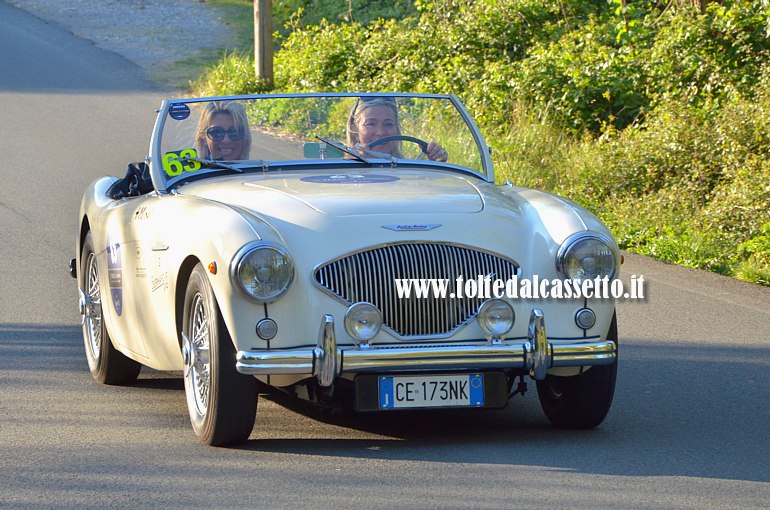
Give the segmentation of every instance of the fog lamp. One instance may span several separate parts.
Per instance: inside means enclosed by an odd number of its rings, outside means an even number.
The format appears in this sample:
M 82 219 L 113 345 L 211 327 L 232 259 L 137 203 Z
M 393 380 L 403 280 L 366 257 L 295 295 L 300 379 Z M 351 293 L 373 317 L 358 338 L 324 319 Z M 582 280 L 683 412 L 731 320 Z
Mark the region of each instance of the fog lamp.
M 507 302 L 500 299 L 491 299 L 484 302 L 479 309 L 477 319 L 479 325 L 489 340 L 501 340 L 512 329 L 515 319 L 515 314 L 513 309 Z
M 382 320 L 381 315 L 377 307 L 370 303 L 366 302 L 359 302 L 350 306 L 346 311 L 344 321 L 345 329 L 357 345 L 362 344 L 368 344 L 370 340 L 374 338 L 380 330 L 382 325 Z

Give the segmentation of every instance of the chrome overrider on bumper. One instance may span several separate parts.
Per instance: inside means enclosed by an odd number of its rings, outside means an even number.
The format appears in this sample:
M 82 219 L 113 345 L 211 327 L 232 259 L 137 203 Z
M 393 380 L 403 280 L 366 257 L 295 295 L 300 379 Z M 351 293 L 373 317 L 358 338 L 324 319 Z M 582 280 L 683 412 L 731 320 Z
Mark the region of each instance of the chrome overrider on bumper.
M 317 347 L 311 348 L 276 350 L 251 350 L 238 352 L 236 368 L 240 373 L 250 375 L 266 375 L 289 374 L 315 376 L 321 386 L 330 387 L 337 376 L 343 373 L 377 373 L 403 371 L 467 369 L 471 370 L 494 369 L 528 369 L 535 380 L 545 379 L 548 368 L 561 367 L 605 365 L 612 364 L 616 358 L 616 344 L 610 340 L 594 342 L 563 344 L 552 344 L 547 338 L 543 313 L 539 308 L 531 311 L 527 340 L 522 343 L 489 342 L 483 345 L 450 345 L 432 344 L 428 345 L 378 346 L 357 347 L 343 350 L 336 346 L 333 316 L 327 314 L 322 319 Z

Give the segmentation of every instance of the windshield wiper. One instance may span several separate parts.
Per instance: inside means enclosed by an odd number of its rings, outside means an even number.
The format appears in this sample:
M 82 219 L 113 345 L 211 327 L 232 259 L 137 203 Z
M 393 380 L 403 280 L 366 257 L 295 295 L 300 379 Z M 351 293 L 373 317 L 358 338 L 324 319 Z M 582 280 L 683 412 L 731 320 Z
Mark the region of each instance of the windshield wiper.
M 391 167 L 395 168 L 399 160 L 390 154 L 371 150 L 372 149 L 357 148 L 358 151 L 366 153 L 366 154 L 381 158 L 386 159 L 391 162 Z
M 350 155 L 354 158 L 370 166 L 372 166 L 370 162 L 364 158 L 357 152 L 360 149 L 353 149 L 346 146 L 340 143 L 318 136 L 316 136 L 317 139 L 341 151 Z
M 178 160 L 191 162 L 192 161 L 200 163 L 203 168 L 214 168 L 225 169 L 240 173 L 244 172 L 243 170 L 234 166 L 215 160 L 203 159 L 199 158 L 187 157 L 182 157 Z

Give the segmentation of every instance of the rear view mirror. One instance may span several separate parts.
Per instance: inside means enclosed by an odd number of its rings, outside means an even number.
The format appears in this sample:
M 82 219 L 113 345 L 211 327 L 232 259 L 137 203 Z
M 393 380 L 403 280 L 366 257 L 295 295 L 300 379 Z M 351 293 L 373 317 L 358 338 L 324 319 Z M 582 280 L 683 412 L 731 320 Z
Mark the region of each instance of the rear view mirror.
M 326 159 L 343 158 L 344 155 L 343 151 L 324 142 L 307 142 L 303 144 L 303 154 L 305 158 L 312 159 Z

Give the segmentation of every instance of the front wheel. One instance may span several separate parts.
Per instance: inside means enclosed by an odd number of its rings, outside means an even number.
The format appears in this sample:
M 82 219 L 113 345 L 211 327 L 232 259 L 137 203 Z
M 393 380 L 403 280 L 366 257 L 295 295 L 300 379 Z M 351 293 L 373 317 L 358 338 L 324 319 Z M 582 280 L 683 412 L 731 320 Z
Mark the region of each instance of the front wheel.
M 563 428 L 574 429 L 588 429 L 598 426 L 605 418 L 610 408 L 614 394 L 618 362 L 617 357 L 612 365 L 594 366 L 579 375 L 568 377 L 562 377 L 549 375 L 543 380 L 537 382 L 538 396 L 542 407 L 546 415 L 553 425 Z M 618 343 L 617 323 L 616 314 L 613 315 L 607 339 Z
M 191 274 L 185 295 L 183 315 L 182 344 L 184 363 L 184 382 L 188 410 L 194 431 L 201 442 L 216 446 L 232 445 L 245 441 L 251 433 L 255 422 L 258 396 L 256 379 L 237 372 L 234 346 L 219 311 L 212 289 L 202 265 L 198 264 Z
M 98 267 L 92 236 L 90 232 L 86 235 L 82 251 L 81 264 L 82 285 L 80 303 L 82 318 L 82 326 L 86 357 L 90 371 L 95 380 L 101 383 L 111 385 L 127 385 L 133 383 L 137 378 L 140 372 L 141 364 L 129 358 L 116 349 L 112 343 L 106 328 L 103 312 L 103 304 Z

